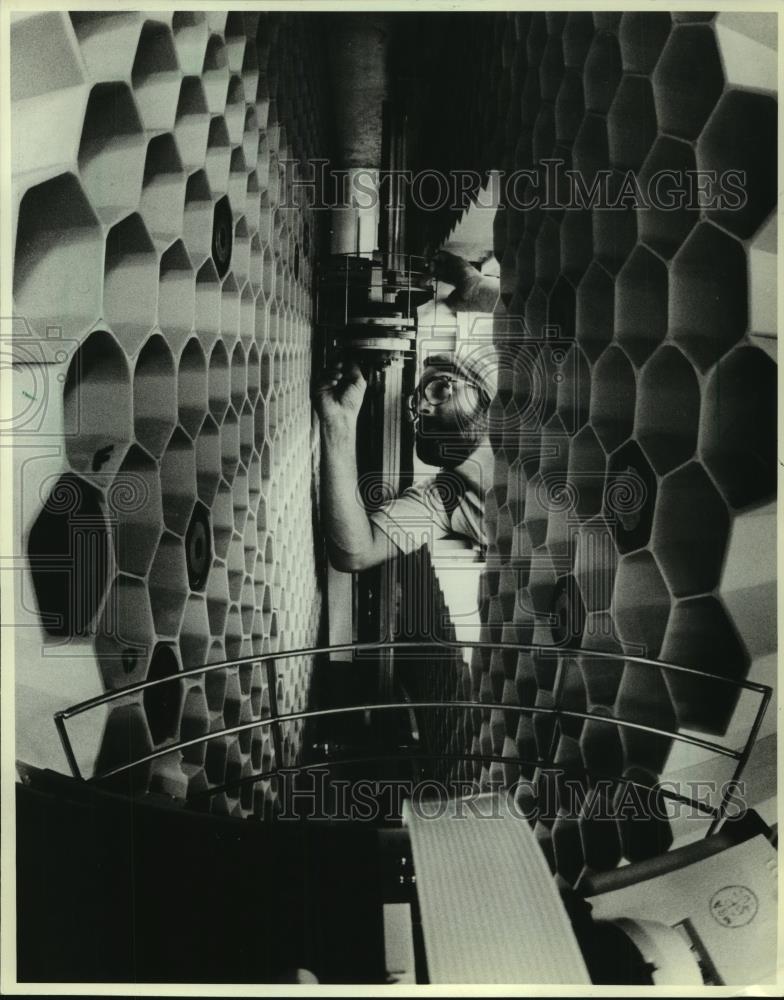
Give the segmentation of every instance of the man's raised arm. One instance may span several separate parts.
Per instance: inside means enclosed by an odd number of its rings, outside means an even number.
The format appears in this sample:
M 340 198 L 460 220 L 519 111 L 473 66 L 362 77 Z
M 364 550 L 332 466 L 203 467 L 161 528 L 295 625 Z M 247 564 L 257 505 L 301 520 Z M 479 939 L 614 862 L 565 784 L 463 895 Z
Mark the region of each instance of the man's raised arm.
M 361 501 L 357 487 L 356 441 L 358 417 L 366 389 L 366 383 L 358 364 L 338 362 L 335 367 L 322 372 L 314 385 L 313 401 L 320 420 L 321 454 L 321 491 L 322 525 L 326 539 L 330 561 L 336 569 L 346 572 L 358 571 L 381 563 L 396 553 L 389 539 L 372 524 Z

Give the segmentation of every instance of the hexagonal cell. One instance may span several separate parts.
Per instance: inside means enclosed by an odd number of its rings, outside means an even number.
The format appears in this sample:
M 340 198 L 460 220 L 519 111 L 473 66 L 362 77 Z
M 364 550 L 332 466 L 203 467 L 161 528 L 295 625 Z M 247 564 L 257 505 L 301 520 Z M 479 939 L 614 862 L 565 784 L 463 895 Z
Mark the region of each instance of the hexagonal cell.
M 207 582 L 207 607 L 210 631 L 214 635 L 223 637 L 225 631 L 229 602 L 228 593 L 228 577 L 225 562 L 215 559 L 213 563 Z M 223 671 L 218 672 L 223 675 Z
M 136 438 L 154 457 L 160 455 L 177 422 L 177 401 L 172 389 L 175 384 L 174 362 L 167 343 L 161 336 L 156 334 L 148 340 L 140 352 L 135 366 L 133 390 L 134 424 Z
M 191 263 L 182 241 L 178 240 L 161 255 L 158 309 L 158 323 L 172 346 L 177 347 L 190 335 L 194 324 L 194 275 Z
M 132 82 L 142 120 L 147 130 L 171 129 L 174 123 L 180 84 L 180 71 L 170 29 L 164 23 L 148 20 L 143 26 L 132 70 Z
M 251 344 L 248 350 L 247 361 L 248 393 L 247 391 L 248 399 L 254 406 L 260 389 L 260 381 L 259 352 L 256 344 Z
M 239 307 L 240 303 L 238 286 L 233 274 L 229 273 L 223 282 L 221 293 L 221 334 L 224 340 L 230 343 L 237 336 L 239 329 Z
M 228 613 L 225 638 L 227 658 L 234 661 L 243 655 L 243 645 L 242 622 L 238 606 L 234 603 L 230 608 Z
M 115 578 L 104 606 L 95 640 L 95 647 L 105 686 L 112 688 L 142 680 L 146 673 L 154 642 L 154 628 L 147 587 L 142 581 L 121 573 Z
M 554 644 L 574 648 L 580 646 L 584 629 L 586 611 L 582 595 L 575 578 L 572 574 L 559 577 L 555 584 L 551 609 L 555 621 L 552 630 Z
M 117 12 L 106 10 L 73 12 L 69 14 L 85 64 L 92 79 L 103 80 L 126 78 L 130 73 L 142 22 L 139 12 Z
M 574 193 L 581 195 L 580 206 L 590 207 L 589 194 L 601 172 L 607 170 L 609 163 L 609 143 L 605 116 L 590 113 L 585 115 L 575 138 L 572 152 L 574 169 L 577 173 L 574 180 L 581 185 Z
M 209 409 L 214 418 L 221 423 L 229 403 L 230 391 L 230 374 L 228 354 L 222 341 L 217 341 L 210 356 L 208 381 L 209 397 Z
M 182 238 L 189 255 L 195 264 L 199 264 L 210 254 L 211 244 L 212 199 L 206 172 L 201 169 L 187 178 L 185 192 Z
M 604 518 L 597 517 L 589 520 L 580 525 L 575 534 L 575 576 L 588 612 L 599 611 L 610 607 L 617 562 L 617 555 L 613 534 Z
M 79 168 L 84 187 L 94 208 L 104 222 L 110 222 L 134 209 L 137 205 L 141 188 L 145 157 L 144 134 L 135 103 L 129 88 L 124 84 L 98 84 L 92 89 L 85 114 L 79 152 Z
M 748 249 L 749 271 L 749 332 L 754 342 L 768 353 L 774 361 L 777 360 L 777 292 L 776 269 L 777 237 L 777 214 L 773 213 L 754 239 Z
M 239 532 L 235 530 L 229 545 L 227 556 L 227 566 L 229 586 L 229 595 L 232 601 L 239 602 L 245 578 L 245 555 L 243 538 Z
M 653 525 L 653 546 L 671 590 L 677 597 L 709 591 L 717 584 L 722 565 L 729 527 L 729 516 L 725 504 L 701 466 L 694 462 L 665 477 L 660 484 L 659 499 Z
M 668 284 L 666 267 L 658 258 L 642 246 L 637 246 L 618 275 L 616 286 L 615 315 L 615 328 L 618 341 L 637 365 L 642 364 L 664 338 L 667 331 Z
M 83 68 L 80 63 L 78 47 L 74 44 L 73 33 L 67 17 L 64 13 L 20 13 L 11 19 L 13 45 L 11 65 L 12 99 L 16 102 L 51 94 L 59 90 L 75 88 L 84 82 Z M 37 58 L 41 64 L 36 74 L 30 71 L 31 62 Z
M 232 72 L 238 73 L 242 68 L 247 40 L 242 12 L 230 12 L 227 18 L 224 32 L 229 66 Z
M 222 116 L 216 116 L 211 119 L 209 127 L 205 168 L 210 188 L 214 193 L 221 193 L 226 191 L 228 185 L 231 154 L 231 146 L 225 121 Z
M 230 158 L 229 175 L 227 190 L 227 194 L 232 205 L 237 205 L 239 210 L 243 207 L 246 196 L 248 168 L 245 159 L 242 146 L 233 147 Z
M 196 466 L 197 488 L 199 499 L 208 506 L 212 505 L 219 485 L 221 473 L 220 456 L 220 432 L 217 424 L 211 415 L 207 415 L 204 420 L 196 438 Z
M 221 470 L 227 482 L 231 483 L 237 470 L 240 454 L 240 439 L 238 418 L 233 408 L 229 407 L 223 419 L 220 430 L 221 436 Z
M 138 704 L 122 704 L 111 709 L 105 723 L 101 748 L 95 764 L 95 773 L 100 774 L 128 764 L 149 754 L 153 749 L 151 736 L 142 707 Z M 132 768 L 128 771 L 113 778 L 102 782 L 103 786 L 119 791 L 140 793 L 147 787 L 151 767 L 147 764 Z
M 559 277 L 553 286 L 548 299 L 548 323 L 552 330 L 549 336 L 556 336 L 561 340 L 570 340 L 574 338 L 575 332 L 575 289 L 569 280 L 563 277 Z M 555 266 L 557 271 L 560 258 L 557 254 Z M 576 355 L 570 354 L 571 359 Z
M 630 437 L 634 419 L 636 387 L 634 369 L 623 351 L 612 344 L 599 358 L 594 367 L 591 392 L 590 423 L 606 452 L 610 453 Z
M 724 84 L 723 72 L 712 27 L 703 25 L 678 25 L 669 35 L 653 73 L 652 80 L 658 118 L 662 131 L 689 139 L 696 139 L 721 95 Z
M 234 527 L 233 505 L 231 487 L 223 479 L 219 486 L 212 511 L 213 545 L 216 556 L 222 559 L 226 558 Z
M 238 343 L 233 350 L 231 360 L 231 402 L 235 410 L 239 413 L 247 396 L 247 360 L 243 346 Z
M 90 474 L 101 474 L 104 478 L 119 467 L 132 436 L 132 396 L 130 375 L 125 357 L 114 338 L 108 333 L 97 331 L 90 335 L 74 355 L 68 368 L 63 391 L 63 417 L 66 455 L 72 469 Z
M 182 539 L 168 532 L 164 532 L 157 547 L 156 555 L 151 568 L 149 581 L 151 601 L 156 631 L 158 635 L 176 636 L 179 631 L 182 615 L 188 595 L 188 580 Z
M 776 598 L 776 551 L 770 540 L 775 536 L 777 508 L 774 501 L 762 507 L 757 507 L 734 517 L 720 584 L 721 598 L 751 657 L 764 656 L 776 648 L 775 610 Z
M 622 841 L 624 855 L 631 863 L 659 857 L 672 847 L 673 835 L 667 815 L 666 798 L 661 791 L 647 791 L 643 789 L 655 789 L 656 777 L 648 768 L 630 767 L 624 777 L 629 780 L 618 785 L 613 807 L 620 817 L 618 824 Z M 631 786 L 628 781 L 637 782 L 636 786 Z
M 657 506 L 657 479 L 645 456 L 636 442 L 630 441 L 609 457 L 605 493 L 605 517 L 616 532 L 617 548 L 622 554 L 644 547 L 649 539 L 655 511 L 659 513 L 661 508 Z
M 534 164 L 539 164 L 543 161 L 549 159 L 552 155 L 555 142 L 555 117 L 551 106 L 543 103 L 534 123 L 532 138 L 532 152 Z
M 104 287 L 104 315 L 128 353 L 133 353 L 155 323 L 157 302 L 158 262 L 154 246 L 140 215 L 133 214 L 114 226 L 106 236 Z M 81 262 L 80 269 L 86 265 Z
M 699 219 L 699 208 L 698 199 L 685 190 L 682 179 L 696 176 L 696 160 L 692 144 L 669 136 L 658 136 L 639 174 L 639 183 L 642 190 L 652 192 L 648 207 L 639 214 L 638 222 L 641 240 L 660 254 L 669 258 L 679 248 Z
M 251 344 L 255 334 L 256 306 L 255 294 L 250 282 L 246 282 L 240 292 L 240 321 L 239 330 L 242 343 L 247 347 Z
M 576 137 L 584 112 L 584 95 L 581 75 L 576 69 L 566 69 L 555 100 L 555 140 L 560 144 L 570 145 Z M 520 165 L 525 168 L 525 163 Z
M 613 337 L 614 321 L 614 280 L 601 265 L 594 263 L 589 267 L 577 288 L 576 299 L 576 338 L 590 360 L 595 361 Z M 568 213 L 564 223 L 565 227 L 572 213 Z
M 747 89 L 762 90 L 775 93 L 777 89 L 777 22 L 773 12 L 765 13 L 758 11 L 753 14 L 725 11 L 716 16 L 715 27 L 718 45 L 721 54 L 725 78 L 730 86 Z
M 202 80 L 209 110 L 213 114 L 221 114 L 225 106 L 229 79 L 228 63 L 223 39 L 218 34 L 212 34 L 208 41 L 202 69 Z
M 670 274 L 670 329 L 673 336 L 703 371 L 741 338 L 747 326 L 747 288 L 746 257 L 741 243 L 708 223 L 698 226 L 674 258 Z
M 671 18 L 668 12 L 625 11 L 622 17 L 619 30 L 619 40 L 624 70 L 628 73 L 648 75 L 652 72 L 671 30 Z
M 624 556 L 619 561 L 615 584 L 613 611 L 619 635 L 626 650 L 642 656 L 654 659 L 658 656 L 664 636 L 670 610 L 669 594 L 652 554 L 646 550 Z
M 242 622 L 243 633 L 247 636 L 251 634 L 255 610 L 254 591 L 252 577 L 246 575 L 244 579 L 242 589 L 240 595 L 240 614 Z
M 212 260 L 207 259 L 196 274 L 195 291 L 195 315 L 196 331 L 206 350 L 210 349 L 216 335 L 220 333 L 220 307 L 221 291 L 217 273 Z
M 184 535 L 196 498 L 196 477 L 194 447 L 187 435 L 178 427 L 173 433 L 161 460 L 160 473 L 163 502 L 163 516 L 166 524 L 175 534 Z
M 720 603 L 714 597 L 701 597 L 677 602 L 673 607 L 661 656 L 668 661 L 736 680 L 744 678 L 748 672 L 749 659 L 737 633 Z M 726 732 L 738 699 L 739 690 L 731 685 L 669 671 L 667 677 L 667 683 L 675 705 L 680 725 L 711 733 L 721 734 Z
M 42 184 L 31 187 L 23 196 L 19 209 L 14 258 L 13 295 L 17 313 L 24 316 L 38 335 L 42 336 L 51 325 L 59 326 L 65 338 L 80 337 L 85 329 L 90 328 L 101 313 L 99 277 L 103 250 L 100 224 L 77 179 L 72 174 L 64 174 Z
M 248 171 L 254 171 L 249 175 L 255 179 L 255 169 L 258 158 L 259 142 L 259 128 L 255 110 L 252 106 L 249 106 L 244 114 L 244 119 L 242 143 L 243 152 Z
M 611 34 L 601 32 L 594 36 L 584 64 L 584 79 L 586 110 L 591 112 L 606 113 L 609 109 L 621 79 L 622 73 L 621 53 L 617 38 Z
M 200 80 L 196 77 L 186 77 L 182 82 L 178 102 L 174 127 L 174 136 L 182 162 L 187 169 L 195 170 L 204 163 L 209 132 L 210 119 L 204 89 Z
M 668 672 L 652 666 L 626 663 L 615 708 L 616 718 L 651 726 L 670 732 L 677 732 L 678 722 L 665 679 Z M 620 727 L 620 736 L 624 751 L 626 766 L 640 766 L 659 774 L 664 767 L 672 746 L 672 738 L 633 729 L 629 727 Z
M 239 417 L 240 427 L 240 461 L 247 467 L 250 462 L 253 450 L 254 434 L 254 410 L 250 403 L 246 401 L 241 412 Z
M 669 345 L 664 345 L 648 361 L 641 371 L 636 416 L 636 435 L 655 469 L 661 476 L 694 456 L 700 412 L 700 393 L 698 381 L 691 364 L 680 351 Z
M 560 35 L 549 35 L 542 54 L 540 66 L 540 87 L 542 101 L 554 101 L 564 72 L 563 50 Z
M 568 13 L 562 36 L 562 41 L 564 53 L 564 62 L 566 66 L 581 70 L 592 42 L 595 30 L 591 13 L 586 11 L 572 11 Z
M 180 669 L 176 651 L 169 645 L 159 642 L 153 652 L 146 680 L 166 681 L 143 691 L 143 705 L 153 741 L 156 745 L 163 743 L 177 735 L 183 696 L 181 681 L 176 677 Z
M 707 216 L 742 238 L 751 237 L 775 207 L 777 191 L 776 153 L 777 149 L 777 101 L 772 97 L 730 89 L 724 94 L 697 142 L 697 163 L 701 170 L 717 172 L 713 175 L 722 179 L 723 185 L 733 183 L 729 197 L 725 191 L 713 192 L 714 196 L 705 207 Z
M 195 436 L 201 425 L 207 410 L 207 381 L 206 360 L 201 346 L 196 338 L 192 338 L 186 345 L 180 357 L 178 366 L 177 399 L 179 421 L 191 436 Z
M 624 76 L 607 115 L 609 152 L 611 162 L 615 167 L 634 170 L 639 169 L 649 152 L 657 134 L 657 123 L 651 84 L 646 77 Z
M 209 27 L 204 13 L 198 12 L 175 11 L 172 18 L 172 30 L 179 63 L 184 73 L 189 74 L 199 75 L 203 66 L 209 34 Z
M 245 569 L 247 574 L 253 574 L 257 567 L 256 565 L 258 553 L 258 533 L 255 515 L 249 511 L 247 517 L 243 534 L 243 542 L 245 558 Z
M 605 32 L 613 34 L 617 34 L 622 16 L 621 11 L 602 11 L 592 13 L 593 19 L 597 32 Z
M 207 613 L 207 602 L 204 595 L 190 595 L 186 602 L 179 640 L 182 662 L 185 670 L 204 665 L 207 661 L 207 655 L 210 648 L 210 638 L 209 621 Z
M 42 625 L 51 636 L 75 636 L 89 633 L 109 583 L 109 534 L 99 491 L 82 480 L 69 474 L 57 478 L 30 530 L 27 542 L 27 555 Z
M 567 481 L 572 484 L 576 492 L 574 511 L 580 519 L 597 515 L 602 507 L 606 466 L 604 453 L 592 428 L 587 425 L 572 440 L 569 450 L 569 458 Z
M 168 240 L 176 238 L 182 232 L 185 188 L 185 173 L 174 138 L 170 133 L 151 138 L 147 150 L 140 207 L 143 216 L 151 233 L 158 238 Z
M 238 468 L 233 484 L 233 498 L 235 529 L 241 533 L 245 530 L 247 517 L 253 515 L 249 515 L 249 506 L 250 502 L 249 498 L 247 470 L 240 465 Z
M 239 76 L 232 76 L 229 81 L 226 105 L 224 115 L 231 145 L 236 146 L 242 142 L 245 118 L 245 95 L 242 81 Z
M 593 237 L 595 258 L 609 271 L 614 274 L 623 266 L 635 246 L 637 239 L 637 184 L 625 173 L 614 171 L 606 177 L 607 199 L 611 209 L 598 203 L 593 210 Z
M 619 658 L 615 659 L 593 656 L 588 652 L 584 652 L 578 659 L 578 664 L 583 676 L 588 704 L 596 714 L 609 712 L 616 700 L 624 668 L 624 661 Z M 621 653 L 620 646 L 615 636 L 615 625 L 611 614 L 606 611 L 587 613 L 584 634 L 584 650 L 611 653 Z
M 704 413 L 700 438 L 700 451 L 706 465 L 733 507 L 743 507 L 776 495 L 776 403 L 777 367 L 765 353 L 755 348 L 741 347 L 720 361 L 711 375 L 706 388 Z
M 204 675 L 204 684 L 206 695 L 207 706 L 210 712 L 222 713 L 227 687 L 227 670 L 222 668 L 211 671 Z M 220 641 L 216 641 L 213 645 L 216 652 L 216 657 L 210 656 L 210 661 L 222 663 L 225 659 L 225 652 Z
M 183 704 L 180 722 L 180 738 L 184 743 L 201 738 L 209 733 L 209 711 L 203 690 L 197 686 L 192 686 L 187 691 Z M 181 751 L 183 761 L 188 764 L 204 766 L 208 744 L 203 742 L 190 747 L 186 747 Z

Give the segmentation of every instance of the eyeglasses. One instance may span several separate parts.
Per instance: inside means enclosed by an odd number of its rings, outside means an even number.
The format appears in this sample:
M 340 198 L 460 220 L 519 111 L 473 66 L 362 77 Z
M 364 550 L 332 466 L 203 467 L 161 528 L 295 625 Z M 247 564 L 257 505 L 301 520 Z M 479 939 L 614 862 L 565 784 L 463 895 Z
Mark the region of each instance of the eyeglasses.
M 454 394 L 456 386 L 464 385 L 472 388 L 481 394 L 481 387 L 475 383 L 463 378 L 444 374 L 435 376 L 416 388 L 413 394 L 409 396 L 407 401 L 409 412 L 413 418 L 417 418 L 419 398 L 421 394 L 433 406 L 438 406 L 448 401 Z

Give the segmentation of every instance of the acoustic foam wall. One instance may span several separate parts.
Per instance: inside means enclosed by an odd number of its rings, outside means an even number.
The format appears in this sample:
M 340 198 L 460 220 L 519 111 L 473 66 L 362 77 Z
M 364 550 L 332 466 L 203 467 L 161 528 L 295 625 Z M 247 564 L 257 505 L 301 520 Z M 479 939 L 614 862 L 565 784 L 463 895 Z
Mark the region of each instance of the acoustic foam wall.
M 480 601 L 483 640 L 566 644 L 566 656 L 476 650 L 470 663 L 432 669 L 427 695 L 550 708 L 560 685 L 562 706 L 595 714 L 598 721 L 563 721 L 556 733 L 555 764 L 653 783 L 673 759 L 671 740 L 603 724 L 598 717 L 613 715 L 660 728 L 723 736 L 736 746 L 745 735 L 733 718 L 737 697 L 732 690 L 638 665 L 568 655 L 568 646 L 648 656 L 732 678 L 776 682 L 770 654 L 776 643 L 773 563 L 762 558 L 762 535 L 774 547 L 776 403 L 775 335 L 776 22 L 772 14 L 564 13 L 503 14 L 454 29 L 459 52 L 476 39 L 473 58 L 452 64 L 456 92 L 475 96 L 460 103 L 461 127 L 439 129 L 440 156 L 456 168 L 547 171 L 546 159 L 559 159 L 587 181 L 608 170 L 611 189 L 630 170 L 644 186 L 659 171 L 743 171 L 746 203 L 732 211 L 698 200 L 670 210 L 543 207 L 522 210 L 508 197 L 496 216 L 494 235 L 506 312 L 521 321 L 510 340 L 508 318 L 496 323 L 496 344 L 504 371 L 493 403 L 495 478 L 485 506 L 490 548 Z M 673 837 L 665 822 L 600 822 L 572 810 L 554 773 L 524 768 L 542 802 L 553 785 L 557 811 L 536 821 L 536 832 L 553 865 L 566 880 L 666 849 Z M 432 751 L 535 758 L 549 753 L 553 728 L 549 717 L 486 709 L 445 712 L 423 728 Z M 437 776 L 514 786 L 522 772 L 516 766 L 475 761 L 437 768 Z M 454 210 L 417 215 L 423 244 L 437 246 L 457 223 Z M 450 87 L 450 69 L 442 62 L 420 64 L 420 77 Z M 411 148 L 423 150 L 419 167 L 427 168 L 427 111 Z M 532 415 L 528 395 L 535 365 L 545 384 Z
M 12 23 L 15 191 L 14 354 L 17 375 L 49 391 L 42 421 L 17 426 L 17 520 L 20 530 L 17 756 L 64 770 L 51 713 L 77 701 L 146 678 L 174 677 L 173 681 L 73 721 L 78 760 L 87 775 L 172 743 L 265 716 L 271 707 L 267 676 L 259 663 L 179 681 L 179 672 L 211 662 L 318 644 L 321 617 L 320 542 L 313 525 L 313 487 L 318 461 L 309 397 L 312 344 L 311 279 L 319 220 L 304 202 L 293 208 L 283 160 L 326 155 L 321 55 L 308 19 L 227 12 L 106 12 L 19 15 Z M 183 798 L 297 759 L 302 727 L 291 723 L 277 761 L 266 729 L 190 747 L 133 772 L 135 785 Z M 275 790 L 264 781 L 202 800 L 216 811 L 267 815 Z M 305 707 L 311 663 L 304 659 L 281 668 L 276 695 L 282 711 Z

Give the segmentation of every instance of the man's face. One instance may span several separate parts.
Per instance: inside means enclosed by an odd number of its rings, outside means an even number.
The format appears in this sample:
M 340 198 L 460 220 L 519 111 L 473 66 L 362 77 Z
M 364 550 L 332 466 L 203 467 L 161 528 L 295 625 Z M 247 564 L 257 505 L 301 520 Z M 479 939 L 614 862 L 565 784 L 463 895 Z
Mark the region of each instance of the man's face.
M 483 432 L 483 415 L 479 390 L 467 380 L 451 370 L 435 367 L 427 367 L 424 371 L 416 390 L 414 400 L 416 411 L 416 452 L 419 459 L 427 464 L 440 467 L 453 468 L 469 457 L 480 443 Z

